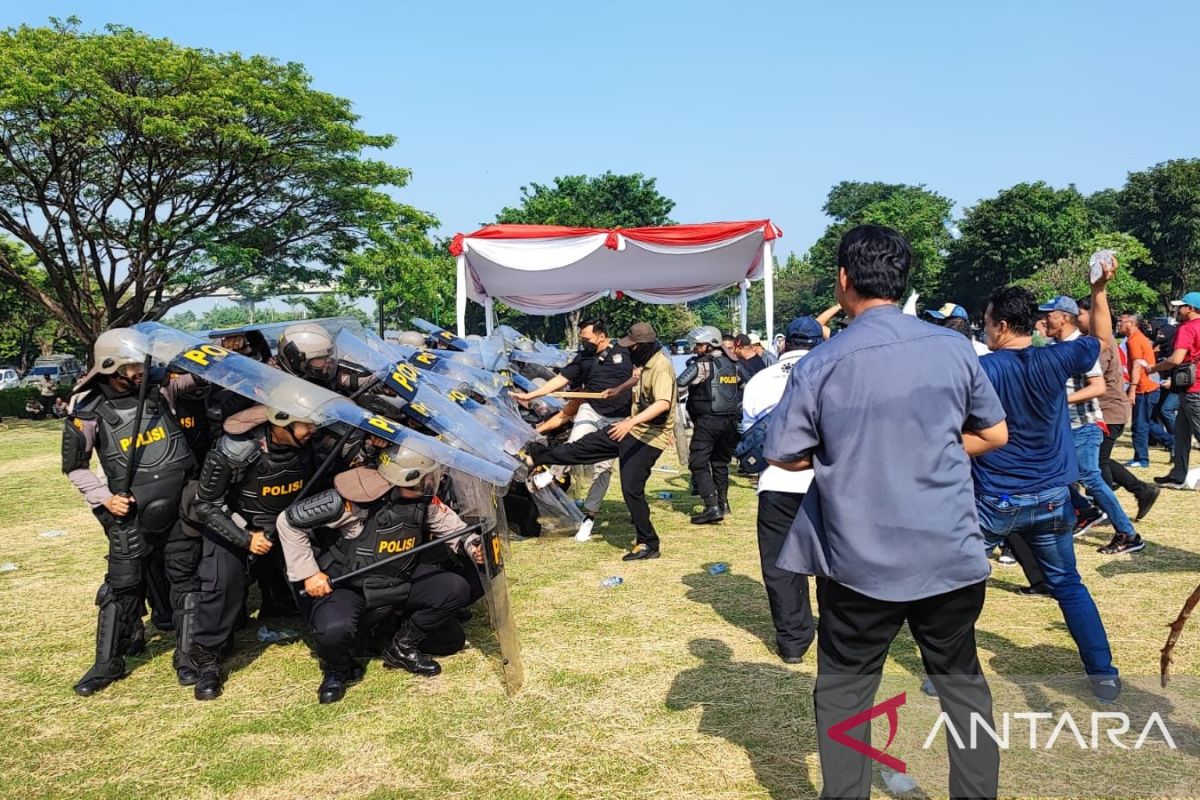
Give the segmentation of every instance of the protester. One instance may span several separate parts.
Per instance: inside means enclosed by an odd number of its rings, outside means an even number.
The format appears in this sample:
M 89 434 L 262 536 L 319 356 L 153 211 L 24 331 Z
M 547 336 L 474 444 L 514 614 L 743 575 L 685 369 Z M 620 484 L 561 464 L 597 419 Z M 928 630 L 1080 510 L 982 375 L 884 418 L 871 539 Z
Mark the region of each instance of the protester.
M 737 355 L 736 363 L 743 383 L 748 382 L 753 376 L 766 367 L 766 363 L 756 350 L 748 334 L 739 334 L 734 341 L 734 345 Z
M 736 362 L 738 359 L 736 337 L 734 334 L 726 334 L 722 336 L 721 348 L 728 358 Z
M 757 533 L 762 573 L 775 630 L 778 655 L 786 663 L 800 663 L 815 637 L 815 629 L 809 596 L 807 576 L 782 569 L 776 565 L 786 537 L 813 479 L 813 470 L 788 471 L 769 464 L 759 477 L 756 488 L 758 501 Z M 811 317 L 800 317 L 789 322 L 782 352 L 779 362 L 759 372 L 745 387 L 742 408 L 742 428 L 748 431 L 756 425 L 767 425 L 769 416 L 783 396 L 791 373 L 797 362 L 824 340 L 822 325 Z
M 1128 312 L 1121 315 L 1119 322 L 1119 332 L 1127 338 L 1125 346 L 1130 372 L 1130 393 L 1133 405 L 1132 438 L 1133 458 L 1124 465 L 1133 468 L 1149 468 L 1149 445 L 1152 413 L 1158 402 L 1159 386 L 1148 369 L 1157 362 L 1152 344 L 1140 328 L 1140 318 L 1136 313 Z
M 1168 452 L 1170 460 L 1174 461 L 1175 431 L 1175 423 L 1179 407 L 1179 394 L 1169 390 L 1171 386 L 1169 373 L 1155 373 L 1151 370 L 1152 374 L 1159 375 L 1161 380 L 1158 402 L 1153 412 L 1151 435 Z M 1174 344 L 1178 326 L 1168 320 L 1155 330 L 1153 339 L 1155 350 L 1156 363 L 1162 362 L 1174 353 Z
M 593 432 L 606 428 L 627 416 L 632 400 L 632 392 L 626 385 L 633 375 L 634 366 L 628 350 L 609 338 L 606 323 L 600 319 L 587 319 L 580 324 L 581 352 L 557 375 L 530 393 L 512 393 L 513 399 L 525 403 L 572 385 L 586 392 L 602 392 L 611 396 L 579 403 L 568 441 L 574 442 Z M 576 541 L 585 542 L 589 540 L 603 500 L 609 488 L 614 461 L 610 459 L 594 465 L 594 476 L 583 505 L 584 519 L 576 534 Z
M 750 333 L 748 337 L 754 352 L 757 356 L 761 358 L 766 366 L 770 366 L 778 362 L 778 354 L 765 347 L 761 337 L 756 333 Z
M 53 412 L 54 418 L 63 418 L 67 415 L 68 409 L 68 405 L 66 401 L 63 397 L 60 396 L 55 398 L 55 402 Z
M 677 400 L 676 377 L 669 358 L 665 354 L 653 327 L 644 321 L 632 325 L 628 336 L 619 340 L 617 344 L 629 349 L 633 365 L 640 368 L 631 416 L 603 429 L 588 434 L 579 440 L 550 448 L 533 444 L 526 447 L 528 463 L 532 466 L 547 464 L 591 464 L 616 457 L 619 461 L 622 493 L 636 531 L 636 541 L 632 551 L 622 558 L 626 561 L 659 558 L 660 541 L 652 522 L 645 494 L 645 485 L 662 451 L 672 444 L 672 429 Z
M 979 360 L 1007 414 L 1009 438 L 1006 447 L 974 458 L 973 471 L 980 523 L 987 547 L 997 546 L 1007 538 L 1021 537 L 1030 545 L 1077 647 L 1094 695 L 1103 702 L 1114 702 L 1122 689 L 1101 617 L 1076 567 L 1072 530 L 1073 518 L 1069 487 L 1080 475 L 1070 413 L 1061 393 L 1066 382 L 1094 367 L 1103 341 L 1108 341 L 1112 329 L 1105 288 L 1116 269 L 1111 263 L 1092 289 L 1091 336 L 1072 338 L 1052 347 L 1036 347 L 1032 344 L 1038 306 L 1030 290 L 1016 286 L 993 290 L 985 314 L 985 334 L 992 353 Z
M 911 261 L 910 246 L 897 231 L 867 224 L 849 230 L 839 243 L 835 294 L 852 322 L 839 334 L 794 366 L 785 394 L 771 415 L 764 452 L 769 463 L 786 470 L 815 469 L 814 481 L 791 528 L 778 563 L 788 571 L 828 578 L 819 582 L 818 673 L 814 698 L 824 797 L 869 797 L 872 772 L 868 757 L 831 739 L 831 727 L 869 709 L 890 644 L 906 620 L 940 695 L 941 706 L 956 729 L 968 730 L 973 714 L 992 725 L 991 697 L 978 658 L 973 630 L 983 605 L 989 568 L 972 501 L 969 458 L 1002 446 L 1007 439 L 1003 411 L 970 346 L 962 337 L 903 314 L 897 304 L 906 291 Z M 985 737 L 973 751 L 949 741 L 951 797 L 995 797 L 999 758 L 995 742 Z
M 967 337 L 970 341 L 977 355 L 985 355 L 990 352 L 986 345 L 974 338 L 971 328 L 968 312 L 961 306 L 953 303 L 946 303 L 940 309 L 932 310 L 927 310 L 922 313 L 922 318 L 948 329 L 957 331 Z
M 1078 478 L 1101 511 L 1112 524 L 1116 532 L 1113 542 L 1100 550 L 1108 555 L 1143 550 L 1144 544 L 1109 484 L 1104 479 L 1100 464 L 1100 455 L 1104 437 L 1104 421 L 1099 399 L 1105 392 L 1104 372 L 1098 357 L 1102 349 L 1110 345 L 1111 319 L 1106 306 L 1104 318 L 1108 325 L 1102 329 L 1093 331 L 1092 338 L 1098 339 L 1101 346 L 1097 351 L 1097 359 L 1088 368 L 1069 375 L 1065 382 L 1071 432 L 1076 455 Z M 1080 307 L 1071 297 L 1059 296 L 1038 308 L 1046 314 L 1048 334 L 1056 341 L 1056 346 L 1083 338 L 1079 325 Z M 1075 494 L 1074 508 L 1080 515 L 1086 511 L 1087 504 Z
M 1152 368 L 1155 373 L 1170 373 L 1172 382 L 1171 392 L 1180 396 L 1179 412 L 1175 422 L 1175 443 L 1173 465 L 1168 475 L 1154 478 L 1157 484 L 1175 489 L 1187 488 L 1191 452 L 1193 440 L 1200 442 L 1200 349 L 1200 292 L 1190 292 L 1171 304 L 1175 308 L 1180 324 L 1176 333 L 1173 353 Z M 1191 364 L 1190 377 L 1186 368 Z

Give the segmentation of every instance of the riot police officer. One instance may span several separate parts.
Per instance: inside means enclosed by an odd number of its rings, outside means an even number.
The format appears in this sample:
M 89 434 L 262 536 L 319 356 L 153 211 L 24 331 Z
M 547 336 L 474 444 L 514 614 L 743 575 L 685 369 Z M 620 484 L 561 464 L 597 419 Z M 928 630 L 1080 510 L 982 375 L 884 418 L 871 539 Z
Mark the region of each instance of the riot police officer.
M 400 559 L 350 582 L 332 586 L 330 580 L 419 546 L 429 539 L 459 531 L 465 526 L 459 516 L 434 495 L 437 463 L 401 445 L 393 445 L 380 456 L 378 466 L 350 469 L 334 477 L 334 488 L 302 500 L 280 515 L 277 528 L 291 580 L 301 582 L 312 601 L 309 620 L 324 673 L 318 692 L 319 703 L 337 702 L 344 696 L 347 685 L 361 679 L 362 669 L 353 657 L 366 625 L 365 615 L 397 615 L 403 619 L 383 654 L 384 665 L 429 677 L 439 674 L 442 667 L 422 649 L 422 641 L 455 619 L 455 614 L 478 598 L 482 590 L 460 571 L 447 570 L 425 558 Z M 464 542 L 456 538 L 448 546 L 468 554 L 477 563 L 484 561 L 478 534 Z
M 155 369 L 148 375 L 145 370 L 146 337 L 131 328 L 115 328 L 100 334 L 94 346 L 94 366 L 75 389 L 65 425 L 62 446 L 63 470 L 91 506 L 109 539 L 108 569 L 96 599 L 98 610 L 95 663 L 73 688 L 81 696 L 91 696 L 124 676 L 124 657 L 136 643 L 141 627 L 148 566 L 156 556 L 163 559 L 176 632 L 184 640 L 190 627 L 188 598 L 197 590 L 198 540 L 186 535 L 178 519 L 182 491 L 196 464 L 172 409 L 173 395 L 195 380 L 186 375 L 165 383 Z M 193 685 L 197 676 L 185 656 L 185 649 L 176 647 L 174 663 L 180 685 Z M 94 450 L 98 455 L 106 478 L 102 481 L 88 468 Z M 154 381 L 146 388 L 144 405 L 138 394 L 144 381 Z M 125 479 L 130 473 L 129 494 L 125 494 Z
M 704 500 L 704 510 L 691 518 L 692 524 L 712 524 L 722 521 L 728 512 L 729 464 L 737 442 L 737 425 L 740 415 L 741 380 L 736 366 L 721 349 L 721 333 L 711 326 L 700 326 L 689 331 L 687 337 L 695 355 L 676 382 L 680 388 L 688 388 L 687 408 L 693 427 L 688 463 L 695 491 Z
M 278 365 L 283 371 L 326 388 L 332 388 L 338 369 L 338 357 L 333 338 L 327 330 L 319 324 L 308 322 L 288 326 L 280 336 L 277 352 Z
M 314 467 L 310 441 L 316 428 L 310 419 L 295 417 L 276 407 L 258 405 L 229 417 L 224 424 L 225 434 L 209 452 L 202 467 L 195 501 L 190 516 L 204 524 L 203 553 L 199 569 L 200 583 L 191 648 L 192 661 L 200 674 L 193 693 L 197 700 L 213 700 L 222 694 L 221 657 L 228 647 L 243 612 L 248 586 L 250 556 L 254 556 L 265 614 L 273 592 L 289 593 L 279 549 L 274 546 L 276 520 L 312 477 Z

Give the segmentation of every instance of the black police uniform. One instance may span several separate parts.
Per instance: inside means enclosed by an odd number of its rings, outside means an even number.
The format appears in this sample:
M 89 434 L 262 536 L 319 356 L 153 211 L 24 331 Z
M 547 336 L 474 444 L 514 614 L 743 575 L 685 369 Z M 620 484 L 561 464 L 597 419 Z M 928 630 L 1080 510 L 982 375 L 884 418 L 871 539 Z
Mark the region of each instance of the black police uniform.
M 249 580 L 251 530 L 258 530 L 274 541 L 277 516 L 290 505 L 312 475 L 314 467 L 311 446 L 286 447 L 271 442 L 270 425 L 264 423 L 245 432 L 224 434 L 209 453 L 201 470 L 195 501 L 189 516 L 204 523 L 203 554 L 199 570 L 200 584 L 194 636 L 195 662 L 202 672 L 213 669 L 218 658 L 227 647 L 244 613 Z M 292 593 L 286 581 L 281 551 L 278 545 L 265 555 L 253 557 L 265 608 L 272 602 L 279 604 Z M 231 517 L 235 512 L 245 520 L 244 528 Z
M 741 378 L 736 364 L 718 348 L 692 359 L 677 381 L 678 385 L 688 389 L 687 409 L 693 425 L 688 464 L 695 491 L 705 502 L 705 512 L 701 516 L 702 521 L 718 521 L 728 510 L 729 464 L 737 443 L 737 425 L 740 415 Z
M 131 456 L 135 458 L 131 492 L 134 502 L 128 515 L 118 519 L 102 505 L 93 509 L 109 540 L 107 573 L 97 595 L 98 616 L 95 664 L 76 686 L 77 693 L 88 696 L 124 674 L 124 657 L 141 632 L 147 573 L 151 561 L 161 557 L 169 586 L 168 592 L 174 627 L 183 640 L 192 624 L 187 613 L 198 587 L 199 541 L 185 533 L 178 514 L 184 487 L 195 468 L 195 460 L 162 390 L 154 386 L 147 396 L 139 432 L 133 429 L 139 406 L 137 391 L 119 392 L 105 379 L 75 398 L 64 427 L 62 461 L 65 474 L 88 468 L 93 450 L 98 454 L 110 491 L 119 491 Z M 177 647 L 173 661 L 181 683 L 189 684 L 196 678 L 185 656 L 186 649 Z M 95 432 L 90 441 L 84 429 Z M 151 374 L 146 380 L 162 380 Z
M 594 353 L 580 352 L 559 374 L 570 381 L 571 386 L 589 392 L 599 392 L 622 385 L 632 377 L 634 367 L 629 349 L 613 342 L 603 351 Z M 632 402 L 632 387 L 610 398 L 585 401 L 600 416 L 619 419 L 628 418 Z

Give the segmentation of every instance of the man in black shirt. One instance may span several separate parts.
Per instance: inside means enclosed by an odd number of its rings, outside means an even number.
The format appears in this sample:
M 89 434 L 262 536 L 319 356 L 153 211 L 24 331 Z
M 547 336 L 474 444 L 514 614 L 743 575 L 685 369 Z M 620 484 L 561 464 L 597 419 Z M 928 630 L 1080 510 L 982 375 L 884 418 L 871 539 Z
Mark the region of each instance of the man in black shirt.
M 736 363 L 743 383 L 747 382 L 758 372 L 765 368 L 766 364 L 762 357 L 758 355 L 750 337 L 745 334 L 739 334 L 735 339 L 735 351 L 737 355 Z
M 605 392 L 608 397 L 586 401 L 579 407 L 569 439 L 573 442 L 594 431 L 601 430 L 629 416 L 632 400 L 631 382 L 634 366 L 628 350 L 609 338 L 605 322 L 599 319 L 588 319 L 580 324 L 581 351 L 560 373 L 533 392 L 512 394 L 513 399 L 525 402 L 568 387 L 587 392 Z M 584 504 L 585 519 L 576 535 L 576 541 L 589 541 L 596 516 L 610 483 L 614 461 L 610 460 L 595 465 L 595 475 Z

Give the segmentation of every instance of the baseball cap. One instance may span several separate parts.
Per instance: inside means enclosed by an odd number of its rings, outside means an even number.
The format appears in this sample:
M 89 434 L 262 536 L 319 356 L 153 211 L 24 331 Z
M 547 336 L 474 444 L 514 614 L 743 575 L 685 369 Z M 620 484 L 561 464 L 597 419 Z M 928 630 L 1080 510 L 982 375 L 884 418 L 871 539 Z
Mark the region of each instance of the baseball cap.
M 761 345 L 762 341 L 761 337 L 756 333 L 749 333 L 748 335 L 750 345 Z
M 1170 302 L 1170 306 L 1177 307 L 1183 305 L 1189 306 L 1200 311 L 1200 292 L 1189 292 L 1183 296 L 1180 300 L 1175 300 Z
M 948 318 L 956 318 L 969 319 L 969 315 L 963 307 L 954 303 L 947 302 L 939 309 L 929 309 L 924 311 L 922 316 L 936 320 L 944 320 Z
M 1073 298 L 1066 296 L 1057 296 L 1047 303 L 1038 306 L 1038 310 L 1042 312 L 1059 311 L 1078 316 L 1080 312 L 1079 306 Z
M 618 340 L 618 344 L 624 347 L 629 347 L 635 344 L 642 344 L 651 343 L 657 341 L 657 336 L 655 330 L 649 323 L 643 322 L 637 322 L 632 325 L 627 336 L 623 337 Z
M 786 336 L 788 340 L 797 339 L 812 341 L 822 341 L 824 337 L 823 328 L 817 320 L 811 316 L 803 316 L 794 319 L 787 325 Z

